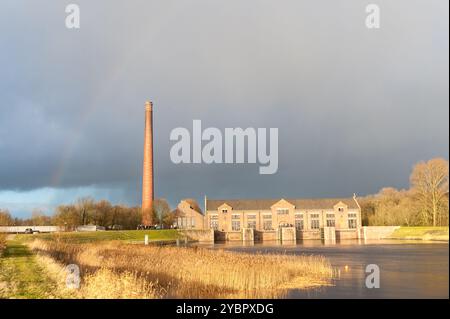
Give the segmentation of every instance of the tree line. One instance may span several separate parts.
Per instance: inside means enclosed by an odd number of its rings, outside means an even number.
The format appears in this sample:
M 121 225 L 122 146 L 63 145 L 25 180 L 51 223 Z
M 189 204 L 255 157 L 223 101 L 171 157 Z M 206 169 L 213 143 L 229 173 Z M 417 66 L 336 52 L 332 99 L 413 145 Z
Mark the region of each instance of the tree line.
M 393 225 L 416 226 L 443 226 L 449 224 L 449 164 L 447 160 L 440 158 L 435 158 L 425 162 L 421 162 L 415 165 L 410 176 L 410 189 L 400 190 L 390 187 L 381 189 L 378 194 L 365 196 L 359 199 L 362 213 L 362 225 Z M 58 206 L 52 216 L 48 216 L 37 210 L 33 212 L 31 218 L 27 219 L 13 218 L 9 212 L 0 209 L 0 225 L 34 225 L 39 226 L 52 225 L 63 226 L 70 230 L 82 225 L 94 225 L 103 226 L 109 229 L 136 229 L 141 222 L 142 214 L 140 207 L 129 207 L 122 205 L 113 205 L 105 200 L 96 201 L 91 198 L 81 198 L 73 204 Z M 177 210 L 172 211 L 167 201 L 163 199 L 154 200 L 153 214 L 153 222 L 167 229 L 172 226 L 177 217 Z M 190 199 L 194 204 L 195 200 Z
M 449 164 L 447 160 L 440 158 L 435 158 L 425 162 L 421 162 L 415 165 L 410 176 L 410 189 L 400 190 L 390 187 L 381 189 L 378 194 L 366 196 L 359 200 L 361 207 L 363 225 L 390 225 L 413 226 L 447 226 L 449 223 Z
M 67 230 L 73 230 L 82 225 L 93 225 L 102 226 L 108 229 L 136 229 L 141 222 L 142 218 L 141 207 L 128 207 L 124 205 L 113 205 L 109 202 L 105 200 L 95 201 L 93 198 L 87 197 L 78 199 L 74 204 L 62 205 L 58 206 L 52 216 L 48 216 L 38 210 L 33 211 L 31 218 L 25 219 L 13 218 L 8 211 L 0 209 L 0 225 L 11 226 L 49 226 L 51 225 L 64 227 Z M 176 217 L 174 212 L 172 212 L 168 203 L 165 199 L 158 199 L 154 201 L 153 220 L 159 225 L 164 228 L 170 228 Z

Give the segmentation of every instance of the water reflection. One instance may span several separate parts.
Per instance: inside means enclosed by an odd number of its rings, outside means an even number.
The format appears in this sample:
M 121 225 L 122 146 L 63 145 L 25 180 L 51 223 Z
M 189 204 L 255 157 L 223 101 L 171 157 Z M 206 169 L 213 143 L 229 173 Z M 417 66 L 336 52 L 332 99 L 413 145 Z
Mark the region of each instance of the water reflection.
M 217 248 L 235 251 L 243 251 L 249 253 L 282 253 L 299 255 L 303 254 L 312 255 L 322 255 L 328 258 L 337 272 L 332 286 L 327 286 L 314 289 L 303 290 L 295 289 L 288 291 L 286 298 L 449 298 L 449 265 L 448 267 L 449 249 L 448 243 L 441 243 L 420 241 L 376 240 L 372 241 L 356 240 L 351 240 L 336 242 L 325 242 L 310 240 L 306 240 L 302 242 L 279 242 L 251 243 L 232 242 L 213 244 L 201 244 L 201 246 L 217 249 Z M 380 269 L 380 288 L 368 289 L 365 285 L 366 274 L 365 267 L 369 264 L 377 264 Z

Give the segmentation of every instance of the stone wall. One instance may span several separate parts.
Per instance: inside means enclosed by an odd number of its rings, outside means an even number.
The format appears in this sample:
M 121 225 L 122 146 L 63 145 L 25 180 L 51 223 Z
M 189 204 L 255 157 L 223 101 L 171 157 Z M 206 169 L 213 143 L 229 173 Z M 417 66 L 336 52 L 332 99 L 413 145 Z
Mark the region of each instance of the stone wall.
M 319 240 L 321 239 L 321 234 L 320 230 L 309 230 L 305 231 L 305 230 L 303 231 L 297 231 L 297 235 L 296 236 L 297 240 L 308 240 L 312 239 Z
M 360 237 L 360 233 L 359 229 L 349 229 L 345 230 L 336 230 L 336 240 L 344 240 L 359 239 Z
M 238 231 L 234 231 L 236 232 L 227 232 L 226 235 L 226 240 L 229 241 L 242 241 L 243 239 L 242 232 Z
M 255 241 L 277 241 L 278 239 L 278 232 L 274 230 L 272 231 L 255 231 L 254 234 Z
M 215 238 L 214 235 L 214 231 L 213 229 L 205 230 L 198 230 L 194 229 L 192 230 L 179 230 L 180 233 L 184 236 L 188 237 L 189 241 L 190 240 L 202 242 L 214 242 Z
M 396 229 L 400 228 L 400 226 L 363 226 L 361 230 L 361 237 L 365 239 L 381 239 L 389 237 Z

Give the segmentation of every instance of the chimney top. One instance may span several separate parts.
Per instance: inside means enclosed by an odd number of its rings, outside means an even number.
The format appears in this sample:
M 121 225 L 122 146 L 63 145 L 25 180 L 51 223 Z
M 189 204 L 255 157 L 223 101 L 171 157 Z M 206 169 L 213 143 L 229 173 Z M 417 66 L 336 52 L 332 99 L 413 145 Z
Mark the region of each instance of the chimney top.
M 146 108 L 151 110 L 152 108 L 153 103 L 151 101 L 147 101 L 146 100 L 145 105 Z

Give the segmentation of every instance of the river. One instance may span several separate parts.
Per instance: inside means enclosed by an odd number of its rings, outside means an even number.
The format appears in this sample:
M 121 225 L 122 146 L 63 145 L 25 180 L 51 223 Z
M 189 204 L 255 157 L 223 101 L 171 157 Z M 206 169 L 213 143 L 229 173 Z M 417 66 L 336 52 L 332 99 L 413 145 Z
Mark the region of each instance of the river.
M 329 259 L 333 267 L 341 274 L 333 281 L 333 285 L 309 290 L 293 290 L 289 291 L 287 298 L 445 298 L 449 299 L 449 247 L 448 243 L 413 241 L 385 240 L 381 241 L 352 241 L 333 243 L 326 244 L 320 241 L 306 241 L 302 243 L 292 244 L 265 243 L 247 244 L 229 242 L 210 245 L 201 245 L 215 249 L 221 249 L 251 253 L 282 253 L 299 255 L 303 254 L 312 255 L 323 255 Z M 368 264 L 376 264 L 380 270 L 380 288 L 367 288 L 365 284 L 367 274 L 364 270 Z

